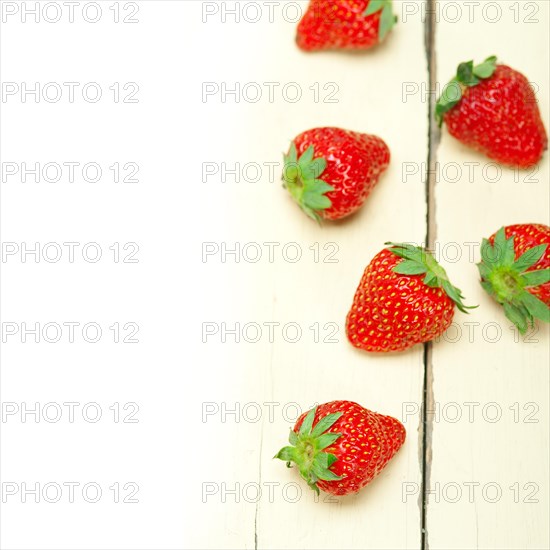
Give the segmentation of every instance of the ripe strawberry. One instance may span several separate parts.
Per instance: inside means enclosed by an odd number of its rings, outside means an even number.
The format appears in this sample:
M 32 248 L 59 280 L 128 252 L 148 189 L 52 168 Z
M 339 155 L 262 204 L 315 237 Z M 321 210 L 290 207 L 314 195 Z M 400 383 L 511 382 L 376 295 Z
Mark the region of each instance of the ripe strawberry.
M 354 297 L 353 303 L 347 317 L 346 330 L 348 339 L 355 347 L 372 352 L 403 351 L 419 343 L 430 341 L 445 332 L 452 322 L 455 304 L 462 313 L 471 308 L 462 303 L 463 297 L 460 290 L 451 284 L 444 269 L 440 266 L 431 254 L 424 249 L 407 244 L 385 243 L 392 246 L 377 254 L 365 270 Z
M 472 61 L 459 64 L 455 78 L 445 87 L 436 107 L 436 117 L 441 125 L 444 120 L 450 134 L 466 145 L 479 151 L 502 164 L 524 168 L 530 167 L 538 162 L 547 148 L 548 141 L 546 131 L 542 122 L 534 92 L 526 78 L 520 73 L 505 65 L 497 65 L 495 56 L 486 59 L 482 64 L 474 66 Z
M 307 215 L 318 221 L 322 218 L 332 220 L 340 219 L 351 214 L 360 208 L 376 184 L 381 173 L 387 168 L 390 158 L 390 152 L 383 140 L 376 136 L 354 132 L 332 127 L 311 129 L 296 137 L 284 159 L 285 164 L 283 174 L 284 185 L 298 204 Z
M 383 41 L 397 20 L 393 13 L 391 0 L 312 0 L 298 26 L 297 33 L 297 46 L 306 51 L 333 49 L 341 49 L 350 50 L 367 49 Z
M 319 489 L 335 495 L 345 495 L 357 492 L 378 475 L 400 448 L 405 440 L 405 428 L 397 419 L 370 411 L 356 403 L 348 401 L 333 401 L 321 405 L 301 415 L 289 437 L 290 446 L 282 448 L 275 457 L 287 462 L 289 468 L 292 461 L 297 465 L 301 475 L 318 494 Z
M 517 327 L 524 334 L 529 326 L 533 326 L 535 318 L 550 323 L 550 227 L 540 224 L 519 224 L 501 228 L 498 232 L 482 242 L 481 249 L 482 260 L 478 265 L 481 277 L 481 284 L 487 293 L 503 306 L 506 315 Z

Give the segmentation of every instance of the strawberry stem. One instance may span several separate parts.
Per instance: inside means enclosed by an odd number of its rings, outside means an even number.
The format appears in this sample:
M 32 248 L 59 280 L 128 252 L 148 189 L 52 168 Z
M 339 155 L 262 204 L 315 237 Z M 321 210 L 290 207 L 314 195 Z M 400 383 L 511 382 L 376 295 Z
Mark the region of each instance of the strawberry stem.
M 298 433 L 291 429 L 289 440 L 290 446 L 283 447 L 274 458 L 285 461 L 290 468 L 292 462 L 297 465 L 300 474 L 312 489 L 319 493 L 317 481 L 321 480 L 330 481 L 343 479 L 333 473 L 330 468 L 338 458 L 333 454 L 323 451 L 335 442 L 342 434 L 338 433 L 326 432 L 342 416 L 341 412 L 329 414 L 319 420 L 314 427 L 313 424 L 317 408 L 313 408 L 306 416 Z
M 481 253 L 482 261 L 477 265 L 481 276 L 481 287 L 499 303 L 503 305 L 505 314 L 516 326 L 523 335 L 528 328 L 533 326 L 535 318 L 550 323 L 550 309 L 546 304 L 530 293 L 529 289 L 550 282 L 550 269 L 531 270 L 544 254 L 548 245 L 544 244 L 536 246 L 526 251 L 516 261 L 515 256 L 514 235 L 507 239 L 504 226 L 495 235 L 493 245 L 485 238 L 481 246 Z
M 290 193 L 294 200 L 307 215 L 316 221 L 320 222 L 319 212 L 331 207 L 332 203 L 326 194 L 335 188 L 318 178 L 326 168 L 327 164 L 325 158 L 314 158 L 315 151 L 313 144 L 298 158 L 296 145 L 292 141 L 288 154 L 284 156 L 283 185 Z

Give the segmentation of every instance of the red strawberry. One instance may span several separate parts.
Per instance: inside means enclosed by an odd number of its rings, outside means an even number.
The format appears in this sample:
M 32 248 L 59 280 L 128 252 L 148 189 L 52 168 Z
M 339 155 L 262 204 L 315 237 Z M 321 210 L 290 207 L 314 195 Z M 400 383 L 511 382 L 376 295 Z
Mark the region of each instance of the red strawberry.
M 453 318 L 455 304 L 463 313 L 469 308 L 462 303 L 461 291 L 451 284 L 444 269 L 440 266 L 431 254 L 424 249 L 407 244 L 385 243 L 393 245 L 389 249 L 385 249 L 376 255 L 365 270 L 355 295 L 352 306 L 347 317 L 346 328 L 348 340 L 356 347 L 371 352 L 403 351 L 419 343 L 427 342 L 441 335 L 450 325 Z
M 336 495 L 345 495 L 357 492 L 378 475 L 400 448 L 405 440 L 405 428 L 399 421 L 392 417 L 379 414 L 366 409 L 356 403 L 348 401 L 332 401 L 301 415 L 289 437 L 290 446 L 284 447 L 275 457 L 287 462 L 289 468 L 292 461 L 297 465 L 301 475 L 312 488 L 317 491 L 321 490 Z
M 517 326 L 521 333 L 525 333 L 529 326 L 533 326 L 535 318 L 550 323 L 550 227 L 540 224 L 519 224 L 501 228 L 495 235 L 483 240 L 481 247 L 482 260 L 478 266 L 481 277 L 481 285 L 496 301 L 503 305 L 506 316 Z
M 495 56 L 488 58 L 481 64 L 474 67 L 472 61 L 460 64 L 455 78 L 445 87 L 436 107 L 436 115 L 440 125 L 444 119 L 450 134 L 466 145 L 479 151 L 502 164 L 524 168 L 530 167 L 540 161 L 548 143 L 547 135 L 540 114 L 534 92 L 526 78 L 520 73 L 505 65 L 497 65 Z
M 392 9 L 392 0 L 312 0 L 298 26 L 296 39 L 299 47 L 306 51 L 333 49 L 341 49 L 350 50 L 367 49 L 383 41 L 385 37 L 396 22 Z
M 376 184 L 381 173 L 387 168 L 390 158 L 390 152 L 383 140 L 376 136 L 354 132 L 332 127 L 311 129 L 296 137 L 284 159 L 285 164 L 283 175 L 284 185 L 298 204 L 307 215 L 318 221 L 322 218 L 334 220 L 348 216 L 360 208 Z

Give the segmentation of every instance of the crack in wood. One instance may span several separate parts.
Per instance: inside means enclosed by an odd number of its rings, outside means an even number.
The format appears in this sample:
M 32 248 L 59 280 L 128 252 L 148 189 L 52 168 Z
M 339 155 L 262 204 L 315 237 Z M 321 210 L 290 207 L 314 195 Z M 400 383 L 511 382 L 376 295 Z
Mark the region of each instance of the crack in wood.
M 433 250 L 437 233 L 435 192 L 436 176 L 435 171 L 438 145 L 440 140 L 440 131 L 433 116 L 436 100 L 436 54 L 435 43 L 436 21 L 436 0 L 426 0 L 425 41 L 425 46 L 428 68 L 429 89 L 428 98 L 428 154 L 427 163 L 428 167 L 425 188 L 427 209 L 426 218 L 426 247 Z M 434 407 L 432 354 L 433 350 L 432 342 L 424 344 L 424 353 L 423 357 L 424 369 L 422 400 L 422 411 L 419 428 L 420 465 L 421 471 L 422 487 L 419 497 L 419 505 L 421 516 L 421 550 L 429 550 L 427 491 L 430 485 L 430 479 L 432 459 L 432 448 L 433 416 L 427 413 Z

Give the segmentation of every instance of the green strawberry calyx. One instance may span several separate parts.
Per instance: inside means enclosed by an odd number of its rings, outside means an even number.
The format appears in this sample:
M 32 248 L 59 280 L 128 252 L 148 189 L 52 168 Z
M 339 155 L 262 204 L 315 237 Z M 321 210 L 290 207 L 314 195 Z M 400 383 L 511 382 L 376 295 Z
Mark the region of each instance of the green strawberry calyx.
M 306 415 L 298 433 L 291 429 L 289 437 L 290 446 L 283 447 L 274 458 L 285 461 L 290 469 L 292 463 L 296 464 L 301 475 L 311 488 L 320 493 L 316 482 L 320 480 L 329 481 L 334 481 L 342 479 L 329 469 L 337 460 L 336 455 L 323 451 L 341 437 L 342 433 L 327 433 L 328 429 L 344 414 L 340 412 L 329 414 L 320 419 L 314 427 L 313 424 L 317 408 L 314 408 Z
M 444 87 L 441 95 L 436 103 L 435 114 L 438 124 L 441 127 L 443 120 L 443 115 L 459 103 L 466 88 L 475 86 L 483 80 L 492 76 L 496 69 L 497 56 L 492 56 L 485 59 L 481 64 L 474 66 L 473 61 L 464 62 L 458 65 L 456 76 Z
M 370 0 L 366 10 L 363 14 L 365 16 L 369 16 L 380 11 L 381 11 L 378 35 L 379 42 L 382 42 L 388 33 L 390 31 L 397 21 L 397 16 L 394 15 L 393 10 L 392 0 Z
M 305 213 L 311 218 L 320 223 L 319 212 L 328 208 L 333 204 L 325 194 L 335 188 L 319 178 L 326 168 L 327 164 L 324 158 L 314 158 L 314 146 L 312 145 L 298 158 L 296 145 L 292 141 L 288 154 L 284 155 L 283 185 L 290 193 L 293 198 Z
M 433 288 L 441 288 L 454 303 L 461 312 L 468 313 L 467 310 L 475 308 L 479 306 L 466 306 L 463 302 L 464 297 L 460 289 L 452 285 L 445 271 L 430 252 L 423 248 L 406 243 L 397 243 L 387 242 L 385 244 L 390 246 L 390 251 L 404 260 L 392 268 L 395 273 L 405 275 L 419 275 L 426 274 L 422 282 L 426 285 Z
M 495 235 L 493 245 L 487 239 L 483 239 L 481 246 L 481 256 L 482 260 L 478 265 L 481 278 L 481 285 L 487 293 L 503 306 L 505 314 L 509 320 L 513 322 L 523 335 L 528 328 L 533 326 L 535 318 L 550 323 L 550 309 L 545 303 L 529 292 L 529 288 L 534 288 L 550 281 L 550 268 L 536 270 L 532 270 L 533 266 L 542 258 L 548 246 L 547 244 L 537 245 L 526 251 L 516 260 L 515 256 L 514 237 L 506 238 L 505 229 L 503 226 Z

